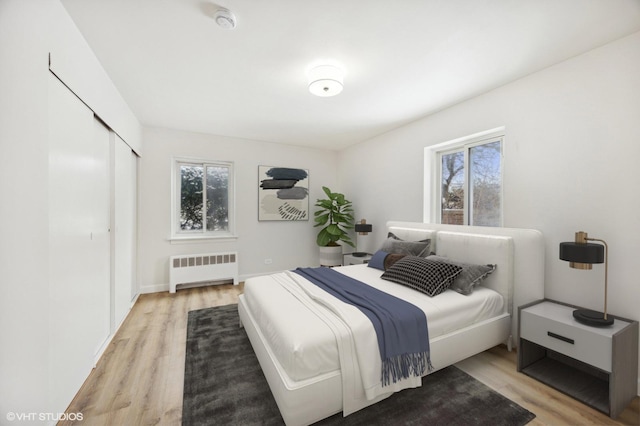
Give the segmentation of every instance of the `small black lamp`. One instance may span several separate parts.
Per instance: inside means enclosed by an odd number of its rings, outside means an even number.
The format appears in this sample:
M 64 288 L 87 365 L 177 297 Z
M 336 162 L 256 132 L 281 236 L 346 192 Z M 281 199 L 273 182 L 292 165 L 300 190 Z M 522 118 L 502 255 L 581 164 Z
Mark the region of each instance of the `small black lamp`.
M 589 238 L 587 233 L 581 231 L 575 233 L 575 242 L 561 242 L 559 248 L 559 259 L 569 261 L 571 268 L 586 270 L 592 269 L 592 264 L 599 263 L 604 263 L 605 269 L 604 311 L 600 312 L 586 309 L 580 309 L 573 311 L 573 316 L 577 321 L 590 326 L 600 327 L 609 326 L 614 323 L 614 319 L 607 316 L 607 298 L 608 276 L 608 248 L 607 244 L 604 240 L 593 238 Z M 596 241 L 603 244 L 588 243 L 588 241 Z
M 354 230 L 360 235 L 366 235 L 370 232 L 372 232 L 372 224 L 368 224 L 366 223 L 366 219 L 362 219 L 359 223 L 355 224 Z M 356 257 L 363 257 L 367 255 L 367 253 L 365 252 L 357 252 L 357 251 L 351 254 Z M 357 240 L 356 238 L 356 242 L 357 244 Z

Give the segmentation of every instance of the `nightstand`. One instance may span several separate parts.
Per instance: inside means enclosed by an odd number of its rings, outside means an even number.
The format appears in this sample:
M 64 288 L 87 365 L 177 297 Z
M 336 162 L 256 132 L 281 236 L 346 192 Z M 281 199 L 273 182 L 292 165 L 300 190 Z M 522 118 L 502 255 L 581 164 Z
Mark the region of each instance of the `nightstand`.
M 354 256 L 352 252 L 351 254 L 345 254 L 343 258 L 343 265 L 345 266 L 349 265 L 364 264 L 368 263 L 371 259 L 372 255 L 367 253 L 365 256 Z
M 637 393 L 638 363 L 638 322 L 613 316 L 615 320 L 614 324 L 608 327 L 592 327 L 579 323 L 573 318 L 572 313 L 576 307 L 549 300 L 543 300 L 519 307 L 518 312 L 519 324 L 518 371 L 536 379 L 614 418 L 620 414 Z

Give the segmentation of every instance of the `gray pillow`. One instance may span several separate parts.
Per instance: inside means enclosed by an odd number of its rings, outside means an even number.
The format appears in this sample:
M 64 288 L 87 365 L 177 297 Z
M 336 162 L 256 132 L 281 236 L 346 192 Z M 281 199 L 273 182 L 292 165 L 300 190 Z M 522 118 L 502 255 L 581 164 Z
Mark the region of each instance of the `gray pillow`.
M 388 237 L 382 245 L 381 250 L 387 252 L 387 253 L 402 254 L 413 256 L 426 257 L 429 253 L 430 243 L 430 239 L 427 239 L 419 241 L 405 241 L 397 237 L 393 233 L 389 232 Z
M 409 287 L 433 297 L 443 292 L 449 288 L 455 278 L 460 272 L 462 268 L 455 265 L 429 260 L 423 257 L 411 256 L 405 256 L 394 264 L 381 275 L 381 278 Z
M 468 295 L 472 293 L 474 287 L 476 286 L 490 274 L 495 270 L 496 266 L 492 264 L 480 265 L 466 263 L 440 256 L 435 255 L 431 255 L 426 258 L 434 261 L 453 265 L 461 267 L 462 269 L 460 273 L 455 279 L 450 288 L 463 295 Z

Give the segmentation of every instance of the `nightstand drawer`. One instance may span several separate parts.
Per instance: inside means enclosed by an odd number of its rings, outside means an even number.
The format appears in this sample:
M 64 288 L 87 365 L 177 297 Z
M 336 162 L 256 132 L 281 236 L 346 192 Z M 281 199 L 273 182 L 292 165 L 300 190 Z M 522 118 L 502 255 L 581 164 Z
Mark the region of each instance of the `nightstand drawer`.
M 521 337 L 537 344 L 586 363 L 608 372 L 612 372 L 611 357 L 612 344 L 611 337 L 583 328 L 546 318 L 524 310 L 522 312 Z M 567 315 L 571 315 L 570 309 Z

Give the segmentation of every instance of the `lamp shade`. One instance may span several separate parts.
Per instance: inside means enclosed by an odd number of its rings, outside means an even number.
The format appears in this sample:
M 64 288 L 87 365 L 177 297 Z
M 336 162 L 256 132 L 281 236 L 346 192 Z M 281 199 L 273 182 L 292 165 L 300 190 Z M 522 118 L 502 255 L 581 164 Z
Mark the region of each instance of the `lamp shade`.
M 590 264 L 604 263 L 605 259 L 605 253 L 604 246 L 599 244 L 587 243 L 565 242 L 561 242 L 559 249 L 559 258 L 566 261 L 579 263 Z
M 368 224 L 364 223 L 366 224 L 355 224 L 355 232 L 361 233 L 365 233 L 372 232 L 372 224 Z

